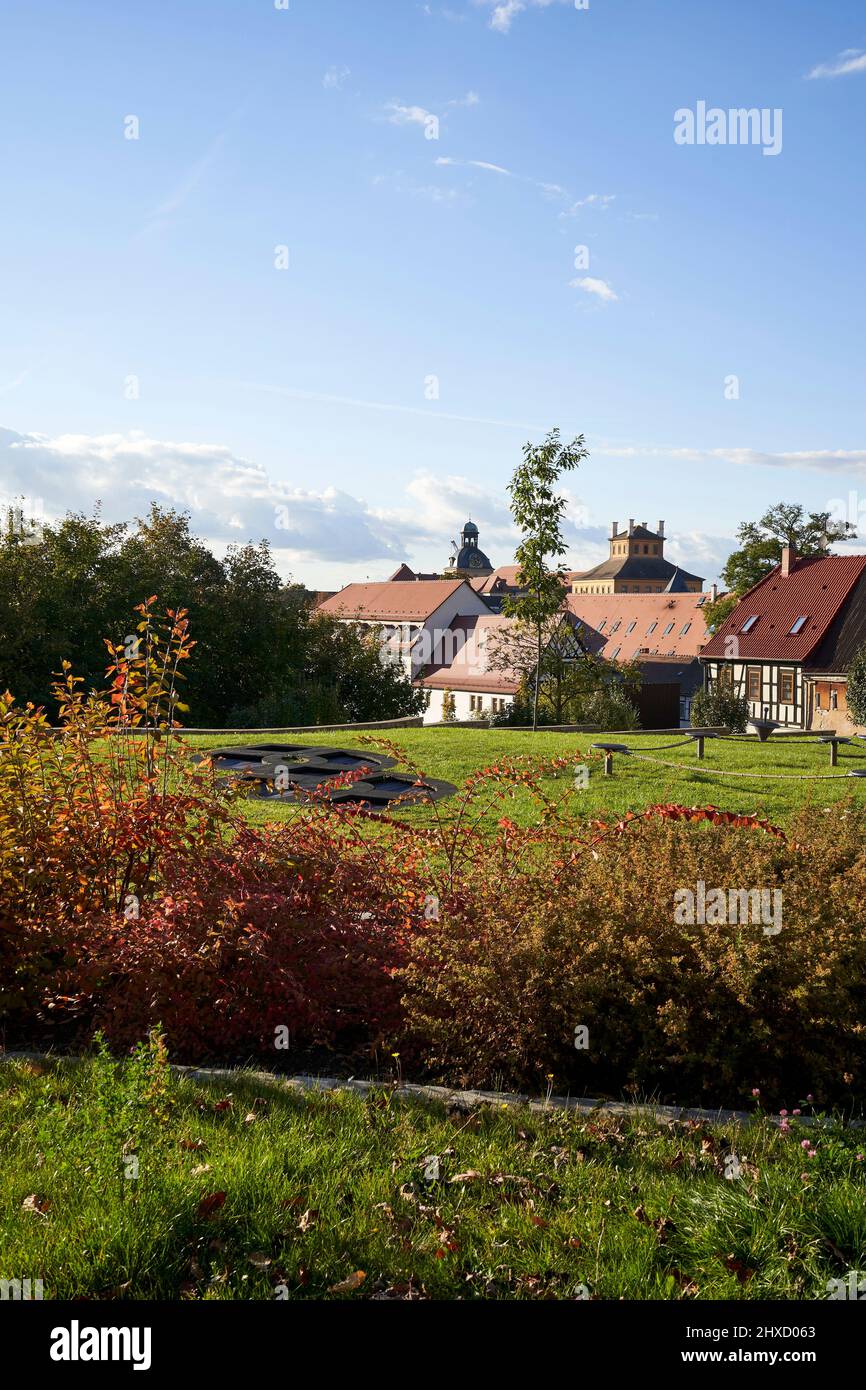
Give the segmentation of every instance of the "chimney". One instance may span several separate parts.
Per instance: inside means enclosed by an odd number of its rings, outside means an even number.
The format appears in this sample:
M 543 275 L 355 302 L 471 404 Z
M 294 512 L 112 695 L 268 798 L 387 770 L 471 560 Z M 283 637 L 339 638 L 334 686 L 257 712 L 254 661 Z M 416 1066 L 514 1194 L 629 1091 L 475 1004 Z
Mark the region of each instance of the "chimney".
M 718 585 L 714 582 L 711 586 L 710 591 L 710 595 L 711 603 L 716 603 L 718 596 Z
M 789 576 L 796 564 L 797 560 L 797 555 L 796 546 L 792 542 L 782 547 L 781 568 L 781 575 L 785 577 Z
M 664 520 L 659 520 L 657 528 L 657 533 L 660 537 L 664 537 L 664 528 L 665 524 Z
M 629 519 L 628 528 L 628 534 L 632 536 L 634 529 L 634 519 Z
M 647 522 L 643 520 L 640 524 L 642 528 L 647 529 Z
M 612 525 L 612 532 L 611 539 L 616 539 L 618 534 L 618 522 L 613 520 Z

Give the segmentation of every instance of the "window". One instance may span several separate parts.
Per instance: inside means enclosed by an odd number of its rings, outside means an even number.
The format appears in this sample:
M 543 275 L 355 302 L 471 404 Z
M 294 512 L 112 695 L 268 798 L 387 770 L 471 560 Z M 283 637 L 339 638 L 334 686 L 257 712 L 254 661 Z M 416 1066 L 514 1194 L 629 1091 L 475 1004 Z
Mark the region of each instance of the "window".
M 719 666 L 718 673 L 717 682 L 720 688 L 727 688 L 729 689 L 733 687 L 733 668 L 729 665 Z
M 815 702 L 817 710 L 822 708 L 822 695 L 820 691 L 821 690 L 817 690 L 815 696 Z
M 680 636 L 685 636 L 688 632 L 692 623 L 688 622 L 682 627 L 680 634 Z
M 646 636 L 649 637 L 655 630 L 657 626 L 657 621 L 654 621 L 648 629 Z
M 699 599 L 696 607 L 701 608 L 706 601 L 707 595 L 702 595 Z
M 670 622 L 667 626 L 663 631 L 662 636 L 666 636 L 670 634 L 674 626 L 674 622 Z
M 610 630 L 611 634 L 615 633 L 621 625 L 621 620 L 618 620 L 612 625 Z
M 779 675 L 779 702 L 785 704 L 794 704 L 795 677 L 793 670 L 780 670 Z
M 808 616 L 802 616 L 797 618 L 790 630 L 789 635 L 795 635 L 800 632 L 808 620 Z
M 757 622 L 759 615 L 752 615 L 747 618 L 740 631 L 744 634 L 750 632 Z
M 630 634 L 636 625 L 636 620 L 632 620 L 627 627 L 625 635 Z
M 618 656 L 621 649 L 618 645 L 611 654 L 611 660 L 615 660 Z
M 751 701 L 760 701 L 762 697 L 762 672 L 760 667 L 750 667 L 747 672 L 747 698 Z
M 603 630 L 607 621 L 605 617 L 599 624 L 597 629 L 600 633 Z
M 830 694 L 830 708 L 835 711 L 838 707 L 838 698 L 836 689 L 832 688 Z

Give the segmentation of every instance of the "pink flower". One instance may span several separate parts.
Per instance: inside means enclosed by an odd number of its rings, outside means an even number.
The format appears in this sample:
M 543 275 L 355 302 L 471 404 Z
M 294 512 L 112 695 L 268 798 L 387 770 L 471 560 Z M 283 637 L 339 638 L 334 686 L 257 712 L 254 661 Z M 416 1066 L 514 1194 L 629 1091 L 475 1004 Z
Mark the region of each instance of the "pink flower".
M 806 1097 L 807 1102 L 811 1102 L 814 1100 L 814 1096 L 812 1094 L 808 1094 Z
M 751 1092 L 753 1097 L 758 1097 L 760 1094 L 760 1088 L 753 1088 Z
M 800 1116 L 801 1114 L 801 1110 L 799 1109 L 794 1109 L 792 1113 L 795 1116 Z
M 864 1160 L 864 1156 L 862 1153 L 858 1153 L 855 1157 L 856 1157 L 856 1161 L 862 1161 Z
M 800 1142 L 803 1149 L 808 1151 L 811 1147 L 811 1143 L 807 1138 Z
M 788 1113 L 786 1109 L 782 1109 L 779 1113 L 780 1117 L 785 1117 L 789 1114 Z

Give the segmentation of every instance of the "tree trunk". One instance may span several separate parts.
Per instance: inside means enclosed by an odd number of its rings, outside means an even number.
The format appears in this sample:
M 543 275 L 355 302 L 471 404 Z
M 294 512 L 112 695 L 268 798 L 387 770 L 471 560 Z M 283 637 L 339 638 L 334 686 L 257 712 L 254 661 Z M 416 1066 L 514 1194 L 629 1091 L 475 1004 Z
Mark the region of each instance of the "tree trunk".
M 536 665 L 534 687 L 533 712 L 533 731 L 537 731 L 538 706 L 542 641 L 541 624 L 537 624 L 537 645 L 536 654 L 537 658 Z

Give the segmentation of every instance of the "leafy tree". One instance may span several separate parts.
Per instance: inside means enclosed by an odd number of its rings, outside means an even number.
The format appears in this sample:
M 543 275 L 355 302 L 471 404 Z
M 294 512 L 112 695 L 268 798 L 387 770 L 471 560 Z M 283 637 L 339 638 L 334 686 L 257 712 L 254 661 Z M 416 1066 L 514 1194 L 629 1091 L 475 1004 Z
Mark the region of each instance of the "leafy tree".
M 736 533 L 741 546 L 730 555 L 722 572 L 725 587 L 739 597 L 762 579 L 780 562 L 784 545 L 794 545 L 799 557 L 827 556 L 833 542 L 856 536 L 856 529 L 851 523 L 832 521 L 830 511 L 805 514 L 801 504 L 778 503 L 767 510 L 758 522 L 743 522 Z
M 736 592 L 721 594 L 715 601 L 704 606 L 703 615 L 708 628 L 712 632 L 717 631 L 725 622 L 740 600 L 740 596 Z
M 575 469 L 588 454 L 582 434 L 567 445 L 561 445 L 559 431 L 555 427 L 540 445 L 524 444 L 522 463 L 516 468 L 509 485 L 512 517 L 523 536 L 515 552 L 519 567 L 517 579 L 524 591 L 520 596 L 505 598 L 502 613 L 516 618 L 534 633 L 536 661 L 533 686 L 532 727 L 537 729 L 544 626 L 562 607 L 566 573 L 560 561 L 566 552 L 561 526 L 567 500 L 555 490 L 562 473 Z
M 517 673 L 520 679 L 519 692 L 506 712 L 508 724 L 530 723 L 535 710 L 536 724 L 601 723 L 609 716 L 596 717 L 601 709 L 611 702 L 621 711 L 624 722 L 606 727 L 632 727 L 630 720 L 637 718 L 624 688 L 637 688 L 641 678 L 637 665 L 617 665 L 589 651 L 581 636 L 581 625 L 560 609 L 542 622 L 542 655 L 539 663 L 537 649 L 537 635 L 527 624 L 516 621 L 492 638 L 488 658 L 490 669 Z M 538 672 L 540 677 L 536 692 L 535 677 Z
M 699 691 L 692 700 L 691 709 L 691 722 L 693 727 L 707 727 L 720 726 L 732 732 L 744 732 L 750 717 L 749 705 L 746 698 L 738 695 L 728 687 L 717 685 L 711 688 Z
M 866 725 L 866 644 L 855 653 L 847 674 L 847 687 L 846 700 L 849 714 L 852 721 L 858 725 Z
M 385 669 L 378 659 L 378 645 L 353 628 L 320 619 L 311 611 L 309 594 L 299 585 L 281 581 L 265 541 L 231 547 L 220 560 L 192 533 L 188 515 L 153 505 L 147 517 L 130 524 L 105 524 L 97 508 L 91 517 L 73 513 L 37 533 L 24 525 L 7 525 L 0 534 L 0 686 L 56 715 L 51 678 L 65 659 L 73 662 L 88 689 L 102 686 L 105 668 L 103 635 L 122 645 L 135 637 L 128 614 L 148 595 L 158 595 L 162 609 L 186 609 L 197 637 L 196 657 L 183 693 L 194 724 L 256 727 L 388 718 L 419 712 L 425 701 L 401 670 Z

